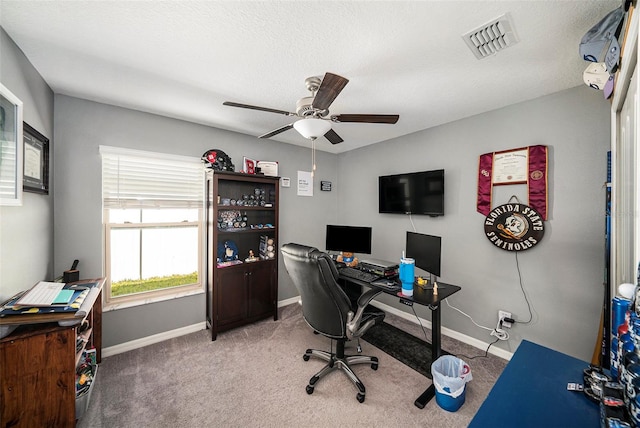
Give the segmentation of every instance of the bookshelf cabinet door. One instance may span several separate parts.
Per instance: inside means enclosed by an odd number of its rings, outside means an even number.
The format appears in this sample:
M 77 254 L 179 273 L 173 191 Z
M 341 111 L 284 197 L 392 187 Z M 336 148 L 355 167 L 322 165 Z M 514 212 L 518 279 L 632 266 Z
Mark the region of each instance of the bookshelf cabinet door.
M 248 301 L 249 303 L 248 312 L 249 317 L 269 316 L 275 309 L 277 296 L 274 296 L 275 277 L 274 262 L 264 262 L 251 267 L 248 286 Z
M 246 318 L 247 314 L 246 306 L 247 296 L 245 283 L 247 274 L 244 269 L 236 267 L 232 267 L 218 270 L 219 276 L 217 283 L 218 290 L 217 291 L 218 298 L 217 305 L 217 318 L 219 326 L 223 328 L 226 324 L 230 324 Z

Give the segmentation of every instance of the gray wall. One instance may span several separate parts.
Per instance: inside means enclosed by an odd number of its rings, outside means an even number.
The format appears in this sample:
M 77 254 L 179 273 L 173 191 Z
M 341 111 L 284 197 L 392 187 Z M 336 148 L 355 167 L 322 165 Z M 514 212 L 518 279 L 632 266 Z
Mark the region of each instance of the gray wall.
M 537 144 L 549 146 L 549 216 L 543 241 L 533 249 L 517 255 L 523 284 L 534 313 L 532 323 L 511 329 L 511 340 L 494 345 L 513 351 L 523 337 L 584 359 L 590 359 L 597 333 L 602 297 L 603 259 L 604 189 L 609 133 L 609 107 L 598 92 L 581 87 L 336 156 L 319 152 L 314 198 L 295 196 L 296 171 L 309 169 L 310 150 L 148 114 L 57 95 L 56 99 L 56 186 L 66 190 L 56 195 L 55 236 L 80 236 L 84 239 L 55 239 L 55 266 L 59 271 L 73 258 L 80 257 L 83 275 L 101 275 L 102 239 L 100 196 L 100 144 L 196 156 L 213 147 L 227 151 L 238 167 L 242 156 L 279 161 L 281 175 L 292 178 L 292 188 L 282 189 L 280 243 L 295 241 L 323 247 L 325 223 L 370 225 L 374 227 L 373 250 L 375 257 L 397 261 L 404 246 L 405 230 L 415 230 L 443 236 L 442 281 L 460 285 L 464 290 L 448 300 L 469 314 L 480 324 L 494 327 L 498 309 L 509 310 L 517 320 L 528 320 L 527 306 L 520 288 L 515 254 L 495 249 L 483 235 L 483 216 L 475 211 L 478 156 L 483 153 Z M 377 213 L 377 175 L 440 168 L 446 169 L 446 216 L 439 218 L 382 214 Z M 203 321 L 204 297 L 197 295 L 173 301 L 105 313 L 105 347 Z M 444 327 L 486 342 L 493 338 L 446 305 L 443 310 Z M 494 204 L 506 203 L 512 194 L 527 204 L 526 186 L 522 185 L 495 187 Z M 282 266 L 279 277 L 279 300 L 297 295 Z M 333 192 L 318 192 L 319 180 L 333 181 Z M 417 307 L 418 315 L 429 319 L 430 311 Z M 385 298 L 385 303 L 404 309 L 395 299 Z
M 518 254 L 522 281 L 534 313 L 533 322 L 511 329 L 511 341 L 495 345 L 513 351 L 523 337 L 589 361 L 595 342 L 602 298 L 604 207 L 604 184 L 609 143 L 609 105 L 599 92 L 580 87 L 336 156 L 319 152 L 314 198 L 296 196 L 295 180 L 298 170 L 309 170 L 311 150 L 194 124 L 64 96 L 55 96 L 11 40 L 0 30 L 0 81 L 25 103 L 25 121 L 52 139 L 52 194 L 55 190 L 55 210 L 52 197 L 25 193 L 23 207 L 0 207 L 0 298 L 64 271 L 74 258 L 79 258 L 82 277 L 102 276 L 103 242 L 101 220 L 99 144 L 200 157 L 205 150 L 216 147 L 228 153 L 239 167 L 243 155 L 251 158 L 280 161 L 281 176 L 291 177 L 293 187 L 281 190 L 280 243 L 295 241 L 323 247 L 326 223 L 368 224 L 374 227 L 373 250 L 375 257 L 396 261 L 404 246 L 405 230 L 415 230 L 443 236 L 442 281 L 460 285 L 464 289 L 450 299 L 451 303 L 474 317 L 479 323 L 493 328 L 498 308 L 511 311 L 518 320 L 527 320 L 528 314 L 520 286 L 515 255 L 494 248 L 483 235 L 483 216 L 475 211 L 477 160 L 482 153 L 538 144 L 549 146 L 550 215 L 544 238 L 536 248 Z M 377 214 L 377 175 L 440 168 L 446 169 L 446 215 L 441 218 Z M 110 346 L 204 321 L 204 295 L 198 295 L 166 302 L 104 313 L 104 346 Z M 488 343 L 490 337 L 456 312 L 444 306 L 443 321 L 445 327 Z M 494 190 L 494 204 L 505 203 L 513 193 L 524 203 L 528 202 L 525 186 L 501 186 Z M 279 300 L 298 294 L 280 265 Z M 333 192 L 319 192 L 319 180 L 333 181 Z M 429 319 L 429 311 L 417 307 L 418 314 Z M 400 307 L 394 298 L 385 302 Z
M 24 192 L 22 206 L 0 206 L 0 302 L 43 279 L 51 279 L 57 275 L 53 268 L 53 195 L 54 189 L 51 185 L 49 195 L 44 195 Z M 54 123 L 53 116 L 54 94 L 21 51 L 0 27 L 0 82 L 23 102 L 23 120 L 48 138 L 53 148 L 56 143 L 53 137 Z M 50 167 L 54 167 L 54 156 L 50 161 Z
M 610 106 L 601 93 L 586 87 L 576 88 L 420 132 L 341 155 L 339 159 L 339 212 L 344 222 L 373 225 L 373 252 L 379 259 L 398 260 L 404 247 L 405 231 L 414 229 L 407 215 L 378 214 L 376 193 L 378 175 L 445 168 L 445 217 L 412 216 L 417 232 L 442 236 L 442 281 L 462 286 L 462 290 L 449 299 L 450 303 L 473 317 L 477 323 L 495 328 L 498 309 L 510 311 L 517 320 L 528 320 L 529 315 L 520 285 L 515 254 L 495 248 L 484 235 L 484 216 L 476 212 L 478 157 L 484 153 L 540 144 L 549 147 L 549 216 L 542 241 L 533 249 L 521 252 L 517 255 L 524 288 L 533 310 L 533 321 L 527 325 L 518 325 L 510 331 L 511 340 L 494 345 L 513 351 L 524 338 L 590 361 L 595 344 L 603 297 L 604 259 L 604 213 L 606 170 L 606 154 L 610 146 Z M 487 342 L 494 339 L 487 331 L 475 327 L 468 319 L 444 305 L 442 312 L 444 327 Z M 495 186 L 493 197 L 493 207 L 506 203 L 513 194 L 524 204 L 528 203 L 526 185 Z M 415 307 L 419 315 L 431 319 L 427 309 Z M 400 307 L 396 299 L 387 299 L 387 303 Z
M 75 257 L 80 260 L 79 269 L 83 277 L 103 277 L 102 261 L 104 253 L 101 202 L 101 162 L 98 147 L 104 145 L 199 157 L 208 149 L 216 148 L 225 151 L 233 160 L 236 170 L 240 170 L 243 155 L 255 159 L 279 161 L 279 175 L 291 178 L 291 188 L 281 188 L 280 225 L 279 241 L 283 243 L 295 240 L 321 245 L 324 239 L 324 226 L 329 219 L 336 219 L 336 192 L 319 192 L 320 179 L 335 182 L 337 178 L 336 155 L 318 152 L 317 159 L 318 169 L 313 198 L 296 196 L 296 179 L 298 170 L 310 171 L 311 149 L 284 144 L 177 120 L 56 94 L 55 101 L 56 144 L 55 155 L 58 160 L 54 176 L 56 187 L 61 190 L 56 195 L 55 218 L 55 268 L 61 272 Z M 204 321 L 205 302 L 203 293 L 166 302 L 104 312 L 103 340 L 106 347 Z M 279 300 L 295 297 L 297 293 L 280 265 Z

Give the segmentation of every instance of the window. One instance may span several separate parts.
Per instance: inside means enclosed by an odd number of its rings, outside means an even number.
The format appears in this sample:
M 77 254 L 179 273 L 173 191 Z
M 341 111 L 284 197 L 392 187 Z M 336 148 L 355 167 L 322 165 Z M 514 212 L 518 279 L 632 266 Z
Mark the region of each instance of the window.
M 616 295 L 617 286 L 623 283 L 631 283 L 636 284 L 640 270 L 640 167 L 640 144 L 638 140 L 639 113 L 638 96 L 638 82 L 639 78 L 637 70 L 632 73 L 629 86 L 626 95 L 620 99 L 620 107 L 612 116 L 612 125 L 615 129 L 614 133 L 612 157 L 614 161 L 613 169 L 614 173 L 612 191 L 612 246 L 611 265 L 612 297 Z
M 22 205 L 23 175 L 23 165 L 22 161 L 23 151 L 23 103 L 8 90 L 4 85 L 0 84 L 0 205 L 5 205 L 18 206 Z
M 107 305 L 125 302 L 145 302 L 169 298 L 202 290 L 201 281 L 201 253 L 203 186 L 203 167 L 200 159 L 117 148 L 100 146 L 102 161 L 103 220 L 105 233 L 104 265 L 107 278 L 105 292 Z

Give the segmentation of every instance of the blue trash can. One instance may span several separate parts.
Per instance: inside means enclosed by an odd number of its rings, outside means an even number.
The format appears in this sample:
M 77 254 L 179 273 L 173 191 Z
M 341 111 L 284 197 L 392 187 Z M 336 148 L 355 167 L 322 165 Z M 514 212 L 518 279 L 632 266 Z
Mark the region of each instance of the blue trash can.
M 443 409 L 451 412 L 455 412 L 461 407 L 465 400 L 466 383 L 473 379 L 472 378 L 470 367 L 462 360 L 452 355 L 444 355 L 435 360 L 431 367 L 431 371 L 436 393 L 435 396 L 437 404 Z

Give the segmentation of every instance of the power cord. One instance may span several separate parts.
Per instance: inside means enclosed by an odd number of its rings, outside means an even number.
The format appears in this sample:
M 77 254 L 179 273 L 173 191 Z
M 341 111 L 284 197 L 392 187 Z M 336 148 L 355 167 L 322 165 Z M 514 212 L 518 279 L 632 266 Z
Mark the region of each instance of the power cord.
M 489 348 L 500 340 L 499 338 L 496 338 L 493 342 L 489 343 L 483 355 L 477 355 L 472 357 L 462 354 L 456 355 L 457 357 L 462 358 L 464 357 L 465 359 L 472 360 L 478 358 L 487 358 L 488 354 Z
M 491 336 L 495 336 L 498 340 L 507 340 L 509 339 L 509 335 L 503 328 L 502 330 L 503 319 L 502 319 L 498 321 L 498 322 L 495 329 L 490 333 Z
M 448 306 L 453 309 L 457 311 L 466 317 L 470 319 L 473 324 L 480 328 L 490 331 L 490 335 L 495 337 L 499 340 L 508 340 L 509 336 L 507 332 L 502 329 L 502 320 L 499 321 L 495 329 L 483 326 L 475 322 L 472 317 L 461 310 L 451 305 L 448 301 L 448 299 L 444 299 Z
M 416 317 L 425 337 L 425 339 L 428 343 L 430 341 L 428 337 L 425 329 L 422 323 L 420 318 L 417 314 L 413 305 L 412 304 L 411 308 L 415 317 Z
M 498 342 L 501 339 L 496 338 L 493 342 L 489 343 L 483 355 L 477 355 L 472 357 L 461 354 L 455 356 L 459 358 L 464 358 L 468 360 L 472 360 L 478 358 L 488 358 L 488 352 L 491 346 Z M 427 342 L 430 342 L 428 337 L 425 329 L 420 319 L 415 310 L 414 306 L 411 306 L 412 312 L 413 310 L 414 315 L 418 321 Z
M 531 306 L 523 286 L 522 277 L 519 265 L 518 254 L 516 250 L 515 254 L 516 264 L 519 280 L 519 284 L 526 303 L 529 314 L 529 319 L 526 321 L 518 321 L 512 318 L 504 318 L 499 320 L 495 329 L 492 329 L 481 325 L 475 322 L 472 317 L 461 310 L 451 305 L 448 301 L 448 299 L 444 299 L 448 306 L 471 320 L 476 326 L 490 331 L 490 335 L 497 337 L 496 341 L 501 340 L 505 341 L 509 339 L 509 334 L 503 328 L 503 322 L 508 322 L 512 324 L 518 323 L 519 324 L 528 324 L 532 321 L 533 317 Z
M 523 294 L 528 309 L 529 315 L 529 320 L 525 321 L 507 320 L 509 322 L 523 324 L 529 324 L 533 318 L 531 306 L 524 289 L 522 281 L 522 277 L 519 265 L 518 254 L 515 250 L 515 256 L 516 264 L 519 280 L 519 284 Z
M 501 320 L 495 330 L 487 327 L 482 326 L 476 323 L 470 316 L 459 309 L 450 305 L 447 299 L 443 299 L 449 307 L 456 310 L 467 317 L 477 326 L 484 329 L 491 331 L 491 335 L 496 337 L 496 339 L 488 345 L 484 353 L 485 354 L 478 355 L 471 357 L 463 354 L 455 355 L 460 358 L 464 358 L 468 360 L 472 360 L 478 358 L 487 358 L 490 347 L 496 343 L 500 340 L 507 340 L 509 336 L 505 331 L 501 329 L 501 325 L 502 321 Z M 420 318 L 417 314 L 413 305 L 412 304 L 411 308 L 423 332 L 426 341 L 429 342 L 429 338 Z M 512 319 L 504 319 L 508 322 Z
M 413 229 L 413 232 L 417 232 L 411 213 L 409 213 L 409 219 Z

